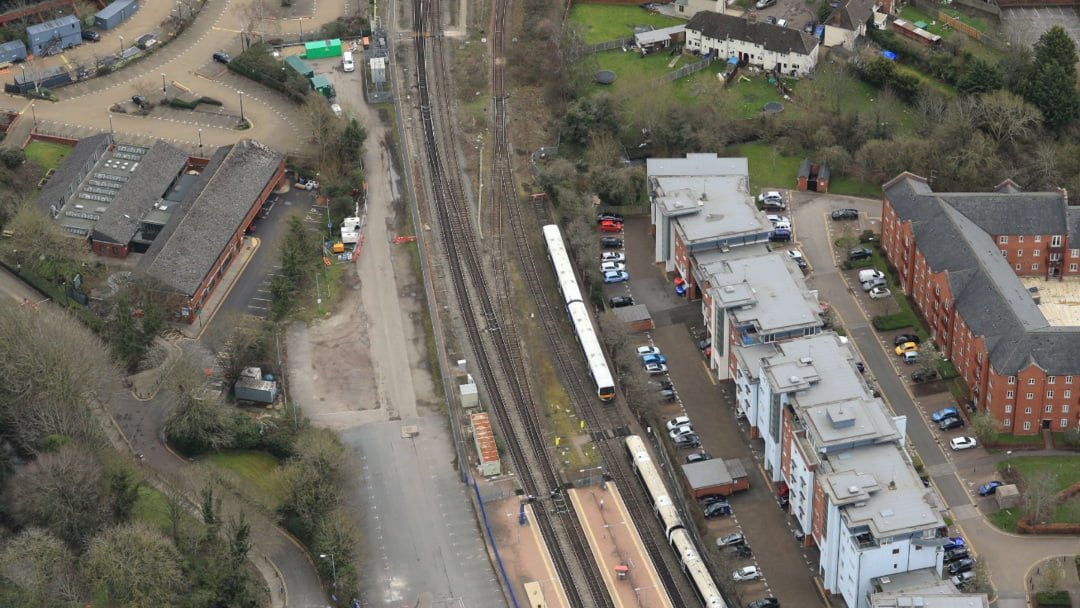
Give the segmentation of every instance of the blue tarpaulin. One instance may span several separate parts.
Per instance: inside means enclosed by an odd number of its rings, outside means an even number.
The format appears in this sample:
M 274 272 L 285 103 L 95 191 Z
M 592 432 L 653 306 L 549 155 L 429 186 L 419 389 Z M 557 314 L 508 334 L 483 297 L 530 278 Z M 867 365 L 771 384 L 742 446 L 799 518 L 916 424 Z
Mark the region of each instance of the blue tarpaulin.
M 886 58 L 894 61 L 897 59 L 897 55 L 893 52 L 886 50 L 885 50 L 881 52 L 881 55 Z
M 737 64 L 739 60 L 738 57 L 732 57 L 728 59 L 727 63 L 730 64 Z

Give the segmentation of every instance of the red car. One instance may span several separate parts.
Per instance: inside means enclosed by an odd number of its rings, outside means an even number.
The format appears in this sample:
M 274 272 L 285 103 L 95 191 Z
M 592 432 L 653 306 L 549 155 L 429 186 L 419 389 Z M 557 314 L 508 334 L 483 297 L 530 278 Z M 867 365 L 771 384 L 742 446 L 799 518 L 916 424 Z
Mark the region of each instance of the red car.
M 605 220 L 600 222 L 600 230 L 606 232 L 621 232 L 623 228 L 623 224 L 620 222 L 612 220 Z

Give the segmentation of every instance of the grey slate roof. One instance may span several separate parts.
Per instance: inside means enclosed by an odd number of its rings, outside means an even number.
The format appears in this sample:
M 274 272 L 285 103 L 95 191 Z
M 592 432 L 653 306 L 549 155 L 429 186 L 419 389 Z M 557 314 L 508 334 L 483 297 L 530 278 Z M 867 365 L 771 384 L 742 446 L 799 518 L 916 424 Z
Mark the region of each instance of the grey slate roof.
M 148 273 L 178 292 L 193 298 L 203 280 L 212 270 L 219 256 L 239 229 L 243 220 L 274 175 L 283 159 L 283 155 L 259 143 L 249 140 L 242 140 L 236 144 L 218 150 L 202 173 L 207 178 L 196 187 L 197 195 L 170 221 L 151 247 L 141 265 Z
M 917 246 L 933 272 L 946 272 L 954 307 L 974 335 L 983 336 L 991 365 L 998 374 L 1012 375 L 1033 363 L 1051 375 L 1074 375 L 1080 366 L 1080 327 L 1056 327 L 1050 325 L 1003 256 L 984 226 L 965 214 L 972 209 L 982 221 L 994 221 L 984 215 L 986 208 L 972 202 L 978 197 L 986 197 L 993 205 L 1000 194 L 934 194 L 922 179 L 906 174 L 885 185 L 885 194 L 901 221 L 910 221 Z M 1032 207 L 1024 207 L 1032 194 L 1013 194 L 1015 210 L 1002 213 L 1011 213 L 1023 225 L 1021 209 L 1032 213 Z M 1042 198 L 1056 198 L 1064 216 L 1064 200 L 1055 193 L 1042 193 Z M 1037 201 L 1034 209 L 1043 209 Z M 1063 227 L 1055 233 L 1064 233 Z
M 142 218 L 161 198 L 184 167 L 187 160 L 187 153 L 159 140 L 142 158 L 136 171 L 117 193 L 105 212 L 93 228 L 93 240 L 126 245 L 133 239 L 139 229 Z
M 100 134 L 80 139 L 47 183 L 39 192 L 33 204 L 44 212 L 48 213 L 51 205 L 55 205 L 58 209 L 63 206 L 69 196 L 74 193 L 82 179 L 86 174 L 87 164 L 100 158 L 100 152 L 111 143 L 111 135 L 107 133 Z
M 1072 248 L 1076 248 L 1080 247 L 1080 207 L 1068 207 L 1066 210 L 1066 221 L 1069 235 L 1068 246 Z
M 992 235 L 1064 235 L 1067 228 L 1065 216 L 1066 201 L 1060 192 L 1042 192 L 1040 193 L 958 193 L 938 194 L 938 198 L 960 211 L 986 232 Z
M 836 13 L 834 19 L 834 25 L 849 30 L 854 30 L 868 21 L 873 12 L 875 0 L 848 0 Z
M 819 45 L 817 39 L 799 30 L 761 22 L 751 22 L 743 18 L 707 11 L 701 11 L 694 15 L 686 26 L 687 31 L 699 31 L 704 36 L 719 40 L 731 39 L 745 41 L 760 45 L 766 50 L 783 53 L 792 52 L 808 54 Z

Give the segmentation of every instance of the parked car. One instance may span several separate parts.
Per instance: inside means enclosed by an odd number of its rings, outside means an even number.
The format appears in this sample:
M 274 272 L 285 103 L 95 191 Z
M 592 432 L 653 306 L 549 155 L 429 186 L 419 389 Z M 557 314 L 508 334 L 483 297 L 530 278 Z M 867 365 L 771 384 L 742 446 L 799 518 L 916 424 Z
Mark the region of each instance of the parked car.
M 660 375 L 668 373 L 668 368 L 665 364 L 655 363 L 645 364 L 645 370 L 648 374 L 653 375 Z
M 910 351 L 903 353 L 902 358 L 903 363 L 907 365 L 911 365 L 915 364 L 918 360 L 919 354 L 917 350 L 915 351 Z
M 670 420 L 666 423 L 666 428 L 670 431 L 683 426 L 690 426 L 691 422 L 688 416 L 682 415 L 684 416 L 679 416 Z
M 704 350 L 711 346 L 711 338 L 706 338 L 699 341 L 698 345 L 700 350 Z
M 712 459 L 710 454 L 706 452 L 701 452 L 692 454 L 686 456 L 685 461 L 688 464 L 707 461 Z
M 754 6 L 759 10 L 764 9 L 774 5 L 776 2 L 776 0 L 758 0 Z
M 894 338 L 894 346 L 899 346 L 907 342 L 912 342 L 917 343 L 920 341 L 918 336 L 910 334 L 900 334 Z
M 869 290 L 868 295 L 871 299 L 881 299 L 891 296 L 891 291 L 887 287 L 879 285 Z
M 676 439 L 682 436 L 695 434 L 691 425 L 689 423 L 685 424 L 679 425 L 673 427 L 668 430 L 669 437 L 672 439 Z
M 871 258 L 873 252 L 867 248 L 862 247 L 858 248 L 853 248 L 848 251 L 848 261 L 854 261 Z
M 979 486 L 978 490 L 979 496 L 989 496 L 995 494 L 997 489 L 1005 484 L 1001 481 L 997 480 L 993 480 Z
M 787 216 L 769 214 L 766 216 L 768 220 L 774 227 L 778 224 L 786 224 L 790 225 L 790 218 Z
M 858 275 L 860 283 L 876 279 L 886 279 L 885 275 L 882 271 L 871 268 L 859 270 Z
M 974 437 L 955 437 L 950 442 L 950 446 L 952 450 L 959 451 L 974 448 L 978 445 Z
M 604 283 L 608 284 L 622 282 L 628 280 L 629 276 L 627 272 L 623 271 L 610 271 L 604 273 L 602 278 Z
M 774 597 L 766 597 L 750 602 L 747 606 L 747 608 L 780 608 L 780 604 L 778 599 Z
M 141 36 L 136 39 L 135 44 L 141 49 L 147 49 L 151 47 L 157 43 L 155 36 L 152 34 L 148 33 Z
M 625 262 L 625 254 L 621 252 L 603 252 L 601 255 L 601 262 Z
M 944 552 L 943 558 L 943 562 L 947 564 L 953 562 L 970 557 L 966 547 L 960 547 Z
M 907 352 L 913 352 L 919 350 L 917 343 L 913 342 L 906 342 L 902 344 L 895 347 L 895 354 L 899 356 Z
M 777 24 L 777 18 L 774 16 L 766 16 L 764 20 L 765 23 L 770 24 Z
M 964 427 L 965 424 L 962 418 L 950 417 L 944 419 L 938 423 L 939 429 L 942 431 L 946 431 Z
M 688 449 L 699 448 L 701 444 L 698 437 L 695 433 L 694 435 L 686 435 L 679 438 L 674 441 L 676 449 Z
M 608 249 L 615 249 L 622 248 L 624 245 L 623 240 L 615 237 L 602 237 L 600 240 L 600 244 L 601 248 Z
M 600 230 L 606 232 L 620 232 L 623 230 L 623 226 L 622 222 L 618 222 L 613 220 L 602 220 L 599 224 Z
M 232 59 L 230 55 L 223 51 L 218 51 L 213 53 L 212 57 L 214 61 L 224 64 L 229 64 Z
M 974 565 L 974 560 L 969 558 L 965 558 L 956 561 L 949 564 L 947 570 L 950 575 L 956 575 L 973 570 Z
M 625 271 L 625 264 L 620 262 L 609 261 L 601 262 L 600 269 L 601 272 L 618 271 Z
M 661 354 L 659 347 L 648 345 L 640 346 L 636 349 L 637 355 L 643 357 L 649 355 L 657 355 Z
M 643 365 L 656 364 L 666 364 L 666 357 L 660 354 L 650 354 L 642 357 L 642 361 Z
M 673 390 L 673 384 L 669 381 L 654 381 L 651 383 L 655 385 L 661 390 Z
M 940 422 L 947 418 L 960 418 L 960 410 L 954 407 L 945 407 L 934 412 L 929 418 L 935 422 Z
M 861 285 L 864 292 L 868 292 L 878 287 L 885 287 L 886 283 L 885 279 L 877 278 L 862 282 Z
M 761 571 L 755 566 L 745 566 L 733 572 L 732 576 L 735 582 L 742 582 L 756 580 L 762 577 Z
M 911 377 L 914 383 L 922 383 L 932 381 L 938 379 L 938 373 L 936 369 L 923 369 L 912 372 Z
M 720 547 L 737 545 L 745 543 L 745 536 L 740 532 L 735 532 L 720 537 L 716 539 L 716 544 Z
M 630 306 L 634 305 L 634 299 L 630 296 L 615 296 L 610 299 L 609 303 L 612 308 L 616 308 Z
M 971 571 L 966 571 L 950 578 L 950 582 L 959 589 L 960 588 L 970 582 L 975 578 L 975 573 Z
M 607 212 L 602 212 L 597 215 L 597 219 L 598 223 L 606 220 L 613 221 L 621 223 L 624 221 L 624 217 L 618 214 Z
M 101 40 L 100 34 L 95 31 L 91 30 L 82 30 L 81 35 L 82 39 L 86 41 L 97 42 Z
M 792 234 L 790 230 L 780 229 L 771 232 L 769 236 L 769 241 L 776 242 L 790 242 L 792 239 Z
M 965 547 L 967 542 L 961 537 L 950 537 L 947 543 L 943 546 L 943 550 L 947 551 L 953 549 L 960 547 Z
M 708 494 L 710 495 L 705 495 L 699 498 L 699 502 L 701 503 L 703 507 L 715 503 L 719 502 L 726 503 L 728 502 L 727 497 L 719 494 Z
M 141 95 L 133 95 L 131 99 L 134 104 L 141 108 L 143 108 L 149 105 L 149 102 L 147 98 Z
M 706 519 L 722 516 L 727 516 L 732 514 L 732 510 L 730 504 L 726 503 L 714 503 L 704 507 L 703 514 Z
M 859 216 L 858 210 L 849 208 L 835 209 L 831 214 L 831 218 L 834 220 L 857 220 Z
M 672 389 L 660 389 L 660 394 L 665 400 L 670 402 L 676 400 L 676 392 Z
M 763 203 L 770 200 L 777 201 L 783 201 L 783 195 L 778 191 L 763 191 L 759 196 L 759 201 Z
M 795 249 L 791 249 L 786 251 L 788 258 L 794 260 L 803 258 L 803 254 L 799 250 Z

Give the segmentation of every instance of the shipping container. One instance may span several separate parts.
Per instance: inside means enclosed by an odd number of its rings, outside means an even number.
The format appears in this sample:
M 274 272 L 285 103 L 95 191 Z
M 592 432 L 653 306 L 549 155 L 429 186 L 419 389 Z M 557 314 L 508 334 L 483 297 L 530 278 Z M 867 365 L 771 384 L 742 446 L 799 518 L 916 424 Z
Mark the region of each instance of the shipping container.
M 95 26 L 97 29 L 106 30 L 112 29 L 133 15 L 139 8 L 137 0 L 116 0 L 107 7 L 95 14 Z
M 78 18 L 72 14 L 53 20 L 27 27 L 26 30 L 29 52 L 36 56 L 53 55 L 82 43 L 81 27 Z

